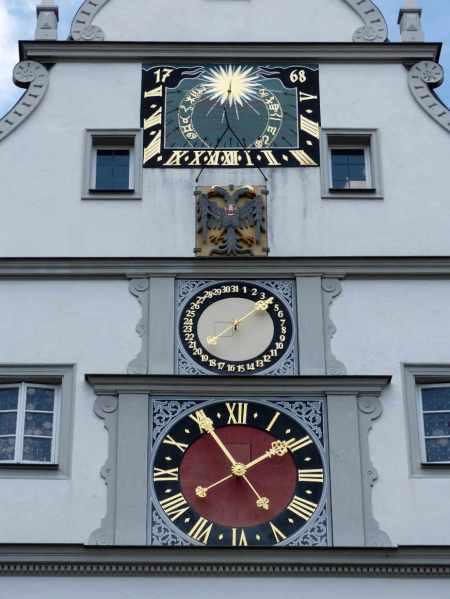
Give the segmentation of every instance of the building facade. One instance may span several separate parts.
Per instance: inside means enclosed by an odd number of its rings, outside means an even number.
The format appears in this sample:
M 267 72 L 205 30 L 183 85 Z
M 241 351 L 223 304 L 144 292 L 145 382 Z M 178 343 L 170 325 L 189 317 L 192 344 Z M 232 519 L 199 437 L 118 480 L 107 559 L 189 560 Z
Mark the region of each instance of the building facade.
M 138 0 L 88 0 L 75 13 L 69 40 L 58 40 L 58 9 L 50 0 L 37 6 L 36 40 L 20 42 L 20 61 L 13 71 L 16 84 L 25 88 L 23 97 L 0 122 L 1 186 L 6 218 L 0 220 L 0 493 L 0 569 L 4 591 L 34 598 L 88 596 L 121 598 L 227 595 L 232 592 L 265 598 L 280 592 L 329 596 L 447 597 L 450 571 L 450 358 L 450 256 L 446 178 L 450 155 L 450 112 L 434 91 L 443 80 L 439 43 L 424 42 L 420 8 L 408 2 L 400 10 L 401 43 L 389 43 L 386 22 L 373 0 L 282 1 L 277 10 L 269 0 L 192 0 L 188 3 Z

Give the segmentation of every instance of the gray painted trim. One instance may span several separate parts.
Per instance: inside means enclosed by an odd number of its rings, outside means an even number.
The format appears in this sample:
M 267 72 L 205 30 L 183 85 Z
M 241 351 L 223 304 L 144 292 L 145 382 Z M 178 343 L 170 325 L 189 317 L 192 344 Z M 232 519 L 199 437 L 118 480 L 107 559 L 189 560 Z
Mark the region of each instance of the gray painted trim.
M 325 394 L 358 396 L 370 394 L 378 396 L 391 380 L 391 376 L 285 376 L 281 378 L 276 376 L 258 377 L 237 376 L 233 377 L 209 376 L 198 377 L 184 376 L 157 376 L 94 374 L 86 374 L 85 378 L 92 387 L 97 395 L 117 395 L 123 393 L 170 396 L 180 393 L 184 396 L 192 395 L 200 397 L 231 395 L 250 397 L 257 396 L 271 397 L 275 396 L 304 395 L 312 396 Z
M 17 364 L 0 364 L 0 384 L 25 380 L 37 383 L 49 383 L 60 386 L 61 392 L 61 404 L 59 418 L 58 445 L 58 466 L 43 466 L 15 467 L 15 465 L 0 465 L 0 479 L 70 479 L 71 471 L 73 436 L 73 415 L 75 399 L 75 388 L 74 365 L 34 364 L 23 365 Z
M 175 338 L 175 277 L 152 277 L 150 284 L 150 315 L 148 332 L 149 342 L 149 360 L 147 372 L 150 374 L 160 374 L 165 375 L 173 374 L 175 370 L 174 340 Z
M 149 290 L 150 284 L 150 280 L 146 278 L 141 279 L 131 279 L 129 286 L 129 290 L 132 295 L 136 297 L 141 307 L 142 315 L 136 327 L 136 331 L 142 340 L 141 348 L 138 354 L 128 365 L 127 370 L 129 374 L 148 374 L 149 352 L 149 338 L 148 334 L 150 315 L 150 295 Z
M 361 481 L 361 460 L 357 401 L 355 396 L 333 396 L 329 394 L 327 398 L 329 422 L 333 423 L 333 430 L 329 437 L 331 484 L 331 493 L 333 524 L 333 541 L 336 546 L 347 547 L 361 547 L 365 546 L 363 492 Z M 355 484 L 350 478 L 349 473 L 356 473 L 359 484 Z
M 147 464 L 149 429 L 149 401 L 142 401 L 141 395 L 121 394 L 119 398 L 117 447 L 115 544 L 125 546 L 146 546 L 147 499 L 148 493 L 148 469 Z
M 322 280 L 322 287 L 323 317 L 324 321 L 323 332 L 323 339 L 325 350 L 325 362 L 326 374 L 331 375 L 343 375 L 347 373 L 345 366 L 343 363 L 336 359 L 332 351 L 331 344 L 332 339 L 336 332 L 336 328 L 331 318 L 330 314 L 331 306 L 336 297 L 340 295 L 342 291 L 342 286 L 340 280 L 333 278 L 326 278 Z
M 109 0 L 84 0 L 82 4 L 76 13 L 72 21 L 69 39 L 72 39 L 78 41 L 103 41 L 105 36 L 103 31 L 99 26 L 92 25 L 92 21 L 100 10 L 106 5 Z
M 107 396 L 103 395 L 96 398 L 94 406 L 94 412 L 99 418 L 104 420 L 104 427 L 108 433 L 108 456 L 106 461 L 100 472 L 100 476 L 104 480 L 107 487 L 107 498 L 106 515 L 102 520 L 99 528 L 91 534 L 87 544 L 94 545 L 114 545 L 115 541 L 115 531 L 116 511 L 117 495 L 116 491 L 117 487 L 117 458 L 118 436 L 118 420 L 117 416 L 118 406 L 118 398 L 114 396 Z
M 357 29 L 353 36 L 353 41 L 358 42 L 385 42 L 388 36 L 388 31 L 386 22 L 381 12 L 376 6 L 372 0 L 342 0 L 347 4 L 356 12 L 363 22 L 364 26 Z M 70 37 L 74 40 L 83 41 L 103 41 L 105 36 L 103 30 L 97 26 L 92 25 L 92 22 L 103 7 L 107 4 L 109 0 L 85 0 L 72 21 Z
M 238 549 L 224 549 L 184 548 L 180 550 L 153 548 L 100 548 L 71 545 L 0 545 L 0 575 L 9 576 L 129 576 L 209 576 L 298 576 L 373 577 L 395 578 L 400 577 L 425 577 L 434 578 L 450 576 L 450 548 L 426 546 L 391 549 L 334 549 L 268 550 Z
M 439 87 L 444 81 L 444 68 L 436 62 L 423 60 L 414 65 L 408 72 L 408 82 L 410 90 L 414 98 L 422 109 L 434 120 L 447 131 L 450 132 L 450 110 L 434 92 L 434 88 Z
M 383 199 L 383 182 L 381 164 L 381 155 L 379 137 L 379 132 L 375 129 L 340 129 L 322 128 L 321 133 L 320 145 L 321 163 L 320 173 L 321 181 L 321 193 L 322 199 L 337 199 L 350 201 L 359 199 L 370 200 L 378 200 Z M 375 189 L 375 193 L 368 193 L 361 190 L 357 192 L 353 191 L 350 193 L 343 191 L 330 191 L 331 174 L 330 171 L 330 145 L 329 141 L 330 137 L 338 138 L 344 145 L 348 139 L 348 145 L 368 146 L 370 158 L 370 167 L 372 183 L 371 186 Z
M 110 200 L 114 201 L 125 200 L 141 200 L 143 196 L 143 170 L 142 159 L 143 133 L 142 129 L 86 129 L 84 139 L 84 161 L 82 191 L 82 199 L 92 201 L 101 200 L 99 201 Z M 133 168 L 134 190 L 128 193 L 95 192 L 91 191 L 92 171 L 92 150 L 96 145 L 100 145 L 115 148 L 123 145 L 133 150 L 133 159 L 132 164 Z M 100 143 L 97 142 L 101 139 Z
M 47 91 L 49 84 L 49 73 L 46 67 L 38 62 L 27 60 L 23 60 L 14 66 L 13 75 L 13 79 L 15 84 L 20 87 L 26 88 L 27 90 L 12 109 L 0 120 L 0 142 L 4 139 L 18 127 L 35 111 L 42 101 Z
M 366 257 L 316 257 L 296 258 L 288 257 L 253 259 L 227 259 L 160 258 L 0 258 L 0 279 L 140 279 L 152 277 L 165 277 L 222 278 L 235 277 L 238 271 L 240 277 L 263 278 L 294 278 L 298 276 L 324 276 L 334 278 L 353 277 L 357 278 L 384 277 L 439 277 L 446 278 L 450 276 L 450 256 L 410 257 Z
M 373 427 L 373 423 L 381 417 L 382 411 L 382 405 L 380 399 L 372 394 L 362 394 L 358 399 L 359 433 L 360 437 L 361 471 L 363 495 L 365 529 L 365 542 L 366 546 L 375 547 L 388 547 L 393 545 L 387 534 L 381 530 L 377 521 L 373 516 L 372 501 L 372 489 L 378 479 L 378 474 L 371 461 L 369 445 L 369 434 Z
M 382 13 L 372 0 L 344 0 L 359 16 L 364 23 L 364 26 L 359 28 L 353 33 L 353 42 L 385 42 L 388 37 L 388 26 Z
M 92 60 L 97 62 L 117 60 L 135 62 L 156 61 L 194 61 L 213 62 L 219 60 L 250 60 L 293 61 L 328 63 L 391 63 L 412 65 L 422 60 L 439 60 L 441 43 L 395 43 L 383 44 L 361 43 L 287 43 L 283 42 L 271 43 L 186 43 L 174 42 L 170 43 L 148 42 L 64 42 L 22 41 L 20 44 L 21 58 L 44 62 L 87 61 Z
M 450 364 L 430 364 L 421 363 L 417 364 L 403 364 L 403 383 L 404 401 L 409 449 L 408 453 L 409 459 L 410 476 L 413 478 L 450 478 L 450 465 L 446 464 L 439 464 L 435 465 L 429 464 L 424 465 L 422 462 L 421 445 L 422 446 L 419 422 L 422 417 L 418 409 L 417 394 L 419 385 L 426 384 L 450 383 Z
M 332 467 L 330 471 L 333 506 L 337 506 L 333 518 L 334 544 L 338 546 L 391 546 L 389 539 L 379 528 L 372 514 L 371 488 L 377 478 L 369 457 L 368 435 L 373 421 L 381 415 L 381 404 L 378 399 L 383 389 L 390 381 L 390 377 L 377 376 L 309 377 L 267 377 L 263 380 L 259 377 L 218 377 L 95 375 L 86 375 L 86 380 L 90 383 L 98 397 L 95 404 L 95 413 L 105 420 L 105 427 L 110 431 L 108 461 L 101 473 L 108 483 L 107 513 L 99 529 L 92 534 L 88 543 L 99 544 L 143 545 L 147 519 L 144 498 L 148 470 L 146 448 L 149 430 L 143 421 L 148 410 L 149 396 L 194 398 L 199 399 L 215 397 L 261 397 L 327 398 Z
M 299 353 L 299 366 L 301 375 L 322 375 L 326 373 L 325 346 L 323 342 L 324 336 L 324 317 L 322 303 L 322 280 L 320 276 L 313 276 L 309 277 L 297 277 L 297 315 L 298 331 Z

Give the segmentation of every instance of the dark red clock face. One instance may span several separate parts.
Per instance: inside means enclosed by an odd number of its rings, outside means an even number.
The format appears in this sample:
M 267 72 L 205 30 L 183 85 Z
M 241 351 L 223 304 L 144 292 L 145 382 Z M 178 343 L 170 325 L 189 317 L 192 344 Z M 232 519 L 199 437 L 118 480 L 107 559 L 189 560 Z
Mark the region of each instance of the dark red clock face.
M 324 492 L 324 467 L 321 451 L 312 433 L 285 411 L 267 402 L 217 401 L 207 404 L 202 404 L 179 420 L 157 441 L 152 469 L 153 491 L 156 506 L 171 528 L 183 538 L 198 544 L 221 546 L 265 546 L 285 543 L 311 520 L 316 514 Z

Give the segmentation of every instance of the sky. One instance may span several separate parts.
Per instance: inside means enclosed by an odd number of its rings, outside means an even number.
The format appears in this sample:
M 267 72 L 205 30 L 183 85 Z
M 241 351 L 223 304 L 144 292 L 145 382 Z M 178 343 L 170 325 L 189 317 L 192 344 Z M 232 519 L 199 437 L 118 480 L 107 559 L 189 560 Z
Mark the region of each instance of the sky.
M 0 0 L 0 116 L 6 113 L 22 94 L 23 90 L 14 86 L 11 80 L 13 66 L 18 60 L 18 51 L 17 40 L 22 39 L 33 39 L 35 24 L 35 6 L 38 0 Z M 416 0 L 423 9 L 423 25 L 427 41 L 444 41 L 444 47 L 440 62 L 446 70 L 447 81 L 436 91 L 446 104 L 450 107 L 450 0 Z M 388 22 L 391 41 L 399 41 L 399 29 L 397 23 L 398 11 L 404 0 L 375 0 Z M 81 0 L 60 0 L 56 3 L 60 6 L 59 39 L 67 39 L 71 20 L 77 9 L 81 5 Z

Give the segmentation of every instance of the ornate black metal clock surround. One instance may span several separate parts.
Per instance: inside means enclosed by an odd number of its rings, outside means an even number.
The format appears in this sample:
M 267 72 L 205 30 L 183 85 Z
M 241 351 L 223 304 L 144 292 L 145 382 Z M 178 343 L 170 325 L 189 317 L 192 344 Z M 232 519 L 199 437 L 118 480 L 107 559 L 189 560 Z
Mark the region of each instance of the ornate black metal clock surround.
M 295 374 L 297 369 L 296 340 L 294 318 L 294 290 L 292 281 L 226 280 L 222 281 L 180 281 L 178 286 L 179 304 L 177 319 L 177 336 L 178 348 L 177 357 L 179 373 L 190 374 L 255 375 L 272 373 L 283 374 Z
M 326 441 L 323 400 L 264 400 L 224 399 L 190 401 L 170 398 L 154 400 L 153 409 L 152 460 L 150 470 L 152 508 L 150 516 L 150 540 L 152 545 L 200 545 L 226 547 L 259 546 L 327 546 L 330 542 L 327 521 L 327 490 Z
M 201 168 L 218 167 L 285 167 L 318 166 L 320 161 L 319 144 L 320 116 L 318 65 L 216 64 L 195 65 L 175 64 L 143 65 L 141 124 L 144 130 L 144 167 L 166 167 Z

